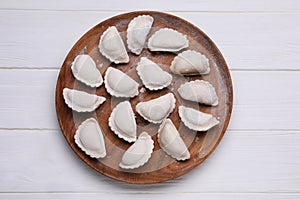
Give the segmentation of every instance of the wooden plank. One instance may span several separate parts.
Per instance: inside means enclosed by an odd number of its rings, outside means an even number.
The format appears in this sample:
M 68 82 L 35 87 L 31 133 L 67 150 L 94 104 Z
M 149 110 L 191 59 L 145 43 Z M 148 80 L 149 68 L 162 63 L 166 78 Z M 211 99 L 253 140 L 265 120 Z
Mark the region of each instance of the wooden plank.
M 186 13 L 176 12 L 175 14 L 193 23 L 199 27 L 209 35 L 213 39 L 220 49 L 228 62 L 229 68 L 234 69 L 251 70 L 255 69 L 264 70 L 300 70 L 300 58 L 298 54 L 300 51 L 300 38 L 298 34 L 300 31 L 300 18 L 299 14 L 290 14 L 276 13 L 272 14 L 230 13 Z M 120 12 L 114 12 L 56 11 L 1 11 L 0 12 L 0 68 L 59 68 L 72 45 L 79 39 L 81 35 L 93 26 L 101 21 L 119 13 Z
M 203 164 L 184 176 L 168 182 L 154 185 L 131 185 L 115 181 L 98 174 L 82 162 L 71 150 L 68 146 L 60 131 L 0 130 L 0 192 L 33 192 L 37 193 L 42 192 L 68 192 L 75 191 L 79 193 L 91 192 L 110 193 L 143 193 L 164 193 L 168 194 L 189 193 L 259 193 L 299 193 L 300 156 L 299 150 L 300 131 L 229 131 L 216 150 Z
M 257 72 L 231 71 L 234 88 L 234 106 L 233 113 L 229 128 L 237 130 L 278 129 L 289 129 L 291 130 L 300 128 L 300 109 L 299 105 L 300 99 L 300 90 L 298 89 L 300 72 Z M 8 129 L 18 128 L 59 129 L 56 116 L 55 107 L 55 87 L 58 74 L 58 70 L 0 70 L 0 109 L 1 113 L 0 118 L 0 128 L 10 128 Z
M 223 1 L 221 0 L 204 0 L 200 1 L 194 0 L 175 0 L 170 3 L 166 1 L 161 1 L 157 0 L 149 1 L 127 0 L 125 4 L 123 0 L 114 0 L 104 1 L 100 3 L 96 0 L 89 0 L 88 3 L 84 1 L 72 1 L 72 3 L 66 0 L 54 1 L 47 1 L 25 0 L 22 1 L 18 0 L 11 0 L 2 2 L 0 8 L 3 9 L 22 9 L 55 10 L 113 10 L 123 11 L 130 10 L 161 10 L 161 9 L 169 11 L 214 11 L 212 12 L 221 11 L 236 11 L 247 12 L 251 11 L 274 12 L 278 12 L 299 11 L 299 2 L 295 0 L 288 0 L 284 1 L 276 0 L 271 1 L 267 0 L 240 1 L 230 0 Z
M 122 199 L 139 199 L 150 200 L 154 199 L 158 200 L 165 199 L 179 200 L 184 199 L 200 199 L 221 200 L 219 199 L 226 200 L 259 200 L 263 199 L 266 200 L 283 200 L 281 199 L 290 200 L 297 200 L 300 198 L 300 194 L 296 193 L 297 194 L 279 194 L 273 193 L 269 194 L 269 193 L 264 194 L 242 193 L 211 193 L 213 194 L 207 193 L 166 193 L 156 194 L 142 193 L 132 194 L 124 193 L 126 194 L 120 193 L 75 193 L 45 193 L 41 194 L 37 193 L 23 193 L 19 194 L 0 194 L 0 199 L 11 200 L 19 199 L 28 200 L 36 199 L 43 200 L 54 200 L 58 199 L 63 200 L 98 200 L 101 196 L 101 199 L 117 200 Z
M 296 87 L 300 84 L 300 80 L 299 78 L 300 72 L 248 72 L 236 71 L 231 73 L 234 87 L 234 106 L 232 120 L 229 128 L 234 129 L 299 129 L 300 121 L 300 110 L 298 104 L 300 101 L 300 91 Z
M 58 129 L 58 125 L 55 110 L 55 97 L 54 99 L 56 81 L 58 74 L 58 70 L 35 71 L 33 70 L 1 70 L 0 73 L 0 97 L 1 95 L 0 108 L 1 112 L 0 119 L 0 128 L 43 128 Z

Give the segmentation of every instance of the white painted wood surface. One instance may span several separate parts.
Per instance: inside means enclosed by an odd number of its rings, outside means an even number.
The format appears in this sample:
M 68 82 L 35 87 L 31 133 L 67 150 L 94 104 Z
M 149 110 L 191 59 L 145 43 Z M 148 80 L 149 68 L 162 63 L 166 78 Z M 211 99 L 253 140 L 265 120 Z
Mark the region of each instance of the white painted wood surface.
M 215 13 L 207 12 L 192 13 L 188 12 L 170 12 L 173 14 L 183 18 L 198 26 L 214 40 L 224 55 L 230 68 L 236 70 L 247 70 L 251 69 L 264 70 L 296 70 L 300 69 L 300 58 L 298 55 L 300 51 L 300 43 L 299 39 L 300 25 L 300 14 L 288 13 L 227 13 L 219 12 Z M 101 21 L 120 13 L 117 11 L 79 11 L 17 10 L 0 10 L 0 16 L 1 24 L 4 28 L 0 29 L 1 36 L 0 43 L 3 48 L 0 49 L 0 57 L 1 59 L 0 68 L 59 68 L 68 51 L 81 36 L 89 29 Z
M 121 199 L 180 199 L 184 198 L 195 199 L 270 199 L 274 200 L 285 199 L 300 199 L 300 92 L 298 88 L 300 84 L 300 2 L 295 0 L 262 0 L 242 1 L 228 0 L 224 1 L 212 0 L 137 1 L 133 0 L 87 1 L 59 1 L 11 0 L 0 2 L 0 162 L 0 199 Z M 101 21 L 122 12 L 145 9 L 168 11 L 197 25 L 213 39 L 222 52 L 230 67 L 234 86 L 234 109 L 229 128 L 224 138 L 214 153 L 201 165 L 187 175 L 165 183 L 154 185 L 131 185 L 115 181 L 98 174 L 85 165 L 70 149 L 62 136 L 56 119 L 54 94 L 57 76 L 61 65 L 70 48 L 84 32 Z

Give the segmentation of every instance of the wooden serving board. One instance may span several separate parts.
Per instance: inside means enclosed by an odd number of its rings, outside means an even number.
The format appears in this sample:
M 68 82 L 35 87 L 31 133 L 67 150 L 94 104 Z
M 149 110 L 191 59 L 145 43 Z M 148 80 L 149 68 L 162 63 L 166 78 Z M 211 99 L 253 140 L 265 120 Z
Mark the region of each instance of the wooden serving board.
M 161 12 L 147 11 L 139 11 L 119 15 L 106 20 L 100 23 L 83 35 L 70 51 L 63 64 L 57 81 L 56 92 L 56 108 L 58 120 L 62 131 L 68 143 L 76 154 L 88 165 L 99 172 L 114 179 L 130 183 L 143 184 L 156 183 L 166 181 L 182 175 L 193 169 L 205 160 L 214 150 L 224 135 L 230 119 L 232 108 L 233 95 L 232 84 L 228 68 L 222 55 L 216 46 L 203 32 L 193 25 L 186 21 L 175 16 Z M 127 26 L 131 19 L 141 14 L 151 15 L 154 19 L 153 27 L 148 37 L 160 28 L 172 28 L 186 35 L 190 41 L 189 49 L 198 51 L 206 55 L 209 59 L 211 70 L 209 75 L 201 76 L 183 77 L 172 74 L 173 78 L 173 82 L 169 87 L 157 92 L 152 92 L 148 90 L 143 91 L 136 97 L 129 100 L 136 115 L 137 129 L 137 135 L 144 131 L 148 132 L 153 138 L 155 145 L 154 151 L 149 161 L 143 166 L 137 169 L 131 170 L 124 170 L 118 167 L 120 161 L 124 152 L 129 148 L 130 144 L 117 137 L 110 129 L 108 125 L 108 119 L 113 108 L 120 102 L 127 99 L 112 97 L 108 94 L 103 85 L 97 89 L 93 89 L 75 80 L 71 70 L 71 65 L 75 57 L 80 54 L 89 54 L 95 61 L 103 77 L 108 66 L 116 67 L 126 73 L 141 84 L 135 68 L 141 57 L 145 56 L 157 63 L 165 70 L 170 72 L 169 67 L 176 53 L 152 52 L 145 48 L 139 56 L 129 53 L 130 61 L 128 64 L 122 64 L 116 65 L 111 63 L 99 53 L 98 48 L 99 39 L 103 32 L 110 26 L 116 26 L 118 30 L 121 34 L 126 45 L 126 32 Z M 179 162 L 173 159 L 162 151 L 157 141 L 157 132 L 159 125 L 152 124 L 146 121 L 136 113 L 135 108 L 136 104 L 141 101 L 146 101 L 168 93 L 171 92 L 176 96 L 176 108 L 169 117 L 172 120 L 189 149 L 191 156 L 189 160 Z M 99 123 L 105 138 L 107 152 L 107 156 L 102 159 L 93 159 L 88 156 L 78 148 L 74 141 L 74 135 L 77 128 L 80 123 L 90 117 L 95 117 Z M 215 87 L 219 100 L 219 105 L 215 107 L 206 106 L 183 100 L 179 95 L 177 91 L 178 87 L 185 82 L 196 79 L 209 81 Z M 106 102 L 99 107 L 95 112 L 87 113 L 78 113 L 71 110 L 64 102 L 62 91 L 65 87 L 78 89 L 106 97 Z M 178 105 L 183 105 L 195 108 L 207 113 L 211 113 L 219 119 L 220 124 L 206 132 L 197 132 L 189 130 L 181 121 L 178 115 Z

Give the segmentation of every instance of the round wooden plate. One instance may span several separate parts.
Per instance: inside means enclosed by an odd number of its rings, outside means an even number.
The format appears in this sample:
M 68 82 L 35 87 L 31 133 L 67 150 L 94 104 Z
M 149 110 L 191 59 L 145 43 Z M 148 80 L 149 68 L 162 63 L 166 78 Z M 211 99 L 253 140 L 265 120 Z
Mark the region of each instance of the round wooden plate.
M 232 84 L 228 68 L 222 55 L 214 43 L 200 30 L 190 23 L 182 19 L 172 15 L 160 12 L 148 11 L 139 11 L 119 15 L 106 20 L 98 24 L 81 37 L 68 54 L 63 64 L 57 81 L 56 92 L 56 110 L 59 123 L 62 131 L 67 141 L 75 153 L 88 165 L 99 172 L 114 179 L 130 183 L 142 184 L 162 182 L 182 175 L 190 171 L 204 161 L 214 150 L 222 138 L 228 125 L 231 116 L 233 96 Z M 138 127 L 137 132 L 138 136 L 142 131 L 146 131 L 152 136 L 155 146 L 154 151 L 149 161 L 143 166 L 134 170 L 122 170 L 118 165 L 124 152 L 129 148 L 130 144 L 118 138 L 110 129 L 108 125 L 108 119 L 112 110 L 118 102 L 125 100 L 121 98 L 113 98 L 106 91 L 103 85 L 97 89 L 93 89 L 75 80 L 71 70 L 71 65 L 75 57 L 80 54 L 89 54 L 95 61 L 103 77 L 108 66 L 115 67 L 130 75 L 131 77 L 141 83 L 135 69 L 141 57 L 145 56 L 157 63 L 165 70 L 170 72 L 169 67 L 176 54 L 172 53 L 158 52 L 151 52 L 145 48 L 139 56 L 129 53 L 130 61 L 128 64 L 124 64 L 116 65 L 111 63 L 99 53 L 98 48 L 99 39 L 102 33 L 110 26 L 116 26 L 126 45 L 126 31 L 128 23 L 135 17 L 142 14 L 151 15 L 154 19 L 153 27 L 148 37 L 150 37 L 158 28 L 172 28 L 186 35 L 189 40 L 189 48 L 200 52 L 204 54 L 208 57 L 210 63 L 211 71 L 209 75 L 201 76 L 183 77 L 172 74 L 173 78 L 173 82 L 169 87 L 157 92 L 151 92 L 147 90 L 142 91 L 137 97 L 130 99 L 130 102 L 136 115 L 136 120 Z M 179 162 L 164 153 L 159 146 L 157 139 L 157 135 L 158 125 L 149 123 L 137 114 L 135 110 L 135 105 L 141 101 L 146 101 L 160 96 L 172 91 L 176 98 L 176 107 L 173 113 L 168 117 L 172 120 L 189 149 L 191 156 L 189 160 Z M 78 148 L 74 141 L 74 136 L 76 129 L 80 123 L 90 117 L 95 117 L 98 121 L 103 132 L 105 140 L 107 152 L 107 156 L 102 159 L 93 159 L 88 156 Z M 184 82 L 197 79 L 207 80 L 215 87 L 219 100 L 219 105 L 215 107 L 206 106 L 186 101 L 179 97 L 177 90 L 180 85 Z M 78 89 L 106 97 L 107 101 L 94 112 L 90 113 L 78 113 L 71 110 L 65 103 L 62 95 L 62 91 L 64 87 Z M 207 113 L 211 113 L 219 119 L 220 124 L 206 132 L 197 132 L 189 130 L 181 121 L 178 115 L 178 105 L 183 105 L 195 108 Z

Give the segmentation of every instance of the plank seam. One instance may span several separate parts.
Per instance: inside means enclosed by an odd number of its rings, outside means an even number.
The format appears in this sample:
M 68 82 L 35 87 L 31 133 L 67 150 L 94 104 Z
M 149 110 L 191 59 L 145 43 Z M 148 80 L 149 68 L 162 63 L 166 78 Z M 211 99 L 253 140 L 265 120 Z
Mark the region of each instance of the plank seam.
M 300 132 L 300 129 L 227 129 L 226 132 L 269 132 L 267 131 L 274 132 L 283 132 L 281 131 L 290 132 Z M 60 128 L 10 128 L 0 127 L 0 131 L 60 131 Z
M 193 13 L 198 14 L 196 13 L 211 14 L 296 14 L 300 14 L 300 11 L 232 11 L 227 11 L 207 10 L 169 10 L 157 9 L 153 9 L 153 11 L 171 12 L 174 13 Z M 127 10 L 103 10 L 83 9 L 52 9 L 40 8 L 36 9 L 26 8 L 21 9 L 15 8 L 0 8 L 0 11 L 47 11 L 51 12 L 55 11 L 62 12 L 94 12 L 111 13 L 120 12 L 120 13 L 125 12 L 140 11 L 145 10 L 147 9 Z
M 125 194 L 170 194 L 169 192 L 163 193 L 165 192 L 87 192 L 67 191 L 57 191 L 41 192 L 30 191 L 26 192 L 0 192 L 0 195 L 7 194 L 78 194 L 120 194 L 124 195 Z M 279 192 L 270 192 L 266 191 L 264 192 L 230 192 L 232 191 L 226 192 L 219 192 L 215 191 L 217 192 L 172 192 L 172 194 L 300 194 L 300 191 Z
M 281 68 L 277 69 L 262 69 L 256 68 L 248 69 L 236 68 L 232 68 L 234 69 L 229 69 L 230 71 L 239 72 L 239 71 L 244 72 L 300 72 L 300 69 L 285 69 Z M 0 67 L 0 70 L 56 70 L 60 70 L 60 67 Z

